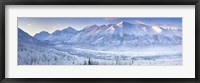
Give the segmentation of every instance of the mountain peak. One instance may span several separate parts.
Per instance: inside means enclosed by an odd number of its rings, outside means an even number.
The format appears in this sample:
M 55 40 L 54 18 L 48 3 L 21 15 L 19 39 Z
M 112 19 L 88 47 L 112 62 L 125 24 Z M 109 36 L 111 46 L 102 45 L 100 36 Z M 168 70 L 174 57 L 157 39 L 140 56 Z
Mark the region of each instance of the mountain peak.
M 59 35 L 65 33 L 63 34 L 69 33 L 73 33 L 74 34 L 78 32 L 78 31 L 71 27 L 69 27 L 61 30 L 57 30 L 52 33 L 52 35 L 55 35 L 53 36 Z
M 64 29 L 60 31 L 62 31 L 66 32 L 67 31 L 77 31 L 75 29 L 69 26 L 70 27 L 68 27 Z
M 98 26 L 94 24 L 94 25 L 89 26 L 91 27 L 98 27 Z
M 102 25 L 99 27 L 106 27 L 106 25 Z
M 124 24 L 126 22 L 122 21 L 118 23 L 116 24 Z
M 41 31 L 40 33 L 46 34 L 50 34 L 46 31 Z M 39 34 L 38 32 L 37 34 Z
M 163 31 L 162 30 L 159 26 L 152 26 L 152 28 L 155 32 L 159 33 Z
M 35 34 L 34 37 L 40 40 L 42 40 L 50 35 L 47 31 L 42 31 L 40 32 Z
M 68 29 L 74 29 L 70 26 L 68 27 L 66 28 Z
M 118 23 L 117 22 L 117 26 L 121 27 L 124 26 L 131 26 L 133 24 L 126 22 L 122 21 Z

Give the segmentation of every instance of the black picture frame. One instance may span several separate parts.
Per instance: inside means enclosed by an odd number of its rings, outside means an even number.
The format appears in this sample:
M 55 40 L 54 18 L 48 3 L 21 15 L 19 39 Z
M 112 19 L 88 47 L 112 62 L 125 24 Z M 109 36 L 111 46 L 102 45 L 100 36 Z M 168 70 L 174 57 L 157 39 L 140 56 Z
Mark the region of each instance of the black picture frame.
M 0 26 L 1 24 L 0 33 L 0 53 L 1 51 L 0 60 L 0 82 L 3 83 L 47 83 L 77 83 L 81 82 L 88 83 L 111 83 L 125 83 L 123 82 L 132 83 L 200 83 L 199 78 L 200 56 L 198 50 L 199 46 L 198 41 L 199 43 L 199 30 L 198 30 L 200 27 L 200 0 L 2 0 L 0 3 L 1 3 L 0 7 L 0 20 L 1 18 Z M 195 43 L 196 41 L 195 48 L 195 78 L 5 78 L 5 43 L 6 45 L 5 38 L 5 5 L 195 5 Z

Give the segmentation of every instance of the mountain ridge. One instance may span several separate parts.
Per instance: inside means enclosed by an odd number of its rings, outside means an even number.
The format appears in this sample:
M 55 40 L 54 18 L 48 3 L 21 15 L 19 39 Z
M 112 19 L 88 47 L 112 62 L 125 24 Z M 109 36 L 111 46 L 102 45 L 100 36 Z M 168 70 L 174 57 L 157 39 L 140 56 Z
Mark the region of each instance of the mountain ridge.
M 100 25 L 102 26 L 94 25 L 88 26 L 79 31 L 78 31 L 71 27 L 66 28 L 62 30 L 57 30 L 47 36 L 39 38 L 36 38 L 42 41 L 47 41 L 52 43 L 56 45 L 57 44 L 69 44 L 69 43 L 73 45 L 86 45 L 91 46 L 89 45 L 103 46 L 107 46 L 105 45 L 112 46 L 117 46 L 121 45 L 126 46 L 139 46 L 144 45 L 142 46 L 149 45 L 173 45 L 182 44 L 182 29 L 178 29 L 172 28 L 174 29 L 168 28 L 163 28 L 159 26 L 155 25 L 153 26 L 149 26 L 145 24 L 132 24 L 127 22 L 123 22 L 123 21 L 116 24 Z M 45 33 L 43 32 L 42 32 L 40 33 Z

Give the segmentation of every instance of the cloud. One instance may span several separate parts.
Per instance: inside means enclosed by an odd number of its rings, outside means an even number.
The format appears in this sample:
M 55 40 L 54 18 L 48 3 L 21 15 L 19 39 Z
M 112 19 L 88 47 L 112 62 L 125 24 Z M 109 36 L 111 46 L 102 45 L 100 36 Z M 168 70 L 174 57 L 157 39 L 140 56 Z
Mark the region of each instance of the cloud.
M 111 18 L 105 18 L 105 20 L 109 21 L 113 21 L 118 19 L 119 18 L 115 18 L 109 17 Z
M 139 20 L 135 20 L 136 23 L 139 24 L 145 24 L 145 22 Z

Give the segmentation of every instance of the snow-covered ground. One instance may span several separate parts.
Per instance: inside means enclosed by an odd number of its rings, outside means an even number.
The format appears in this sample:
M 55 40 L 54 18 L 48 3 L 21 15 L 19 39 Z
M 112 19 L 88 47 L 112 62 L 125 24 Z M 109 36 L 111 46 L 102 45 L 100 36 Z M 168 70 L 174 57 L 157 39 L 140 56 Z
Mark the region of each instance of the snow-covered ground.
M 117 51 L 116 49 L 111 50 L 107 51 L 98 50 L 86 49 L 69 47 L 62 46 L 64 47 L 59 47 L 59 49 L 52 48 L 39 46 L 33 44 L 23 43 L 19 43 L 18 50 L 18 65 L 134 65 L 138 66 L 142 65 L 149 66 L 153 65 L 153 66 L 157 65 L 162 66 L 182 65 L 182 51 L 180 50 L 172 50 L 175 49 L 179 48 L 182 46 L 177 46 L 170 49 L 164 48 L 159 47 L 152 50 L 152 48 L 141 49 L 123 50 L 122 49 Z

